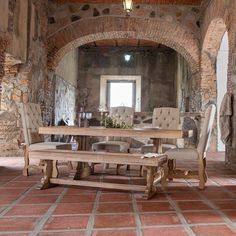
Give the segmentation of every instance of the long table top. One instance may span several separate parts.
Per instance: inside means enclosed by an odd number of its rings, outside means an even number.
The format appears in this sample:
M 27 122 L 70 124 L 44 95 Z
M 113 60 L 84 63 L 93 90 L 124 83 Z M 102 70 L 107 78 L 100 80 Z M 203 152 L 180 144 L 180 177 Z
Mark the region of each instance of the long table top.
M 192 136 L 192 130 L 171 130 L 167 129 L 151 128 L 145 128 L 123 129 L 114 128 L 96 127 L 92 127 L 84 128 L 86 127 L 68 126 L 50 126 L 48 127 L 40 127 L 39 129 L 39 133 L 42 134 L 53 134 L 57 135 L 61 134 L 65 135 L 92 136 L 108 136 L 127 137 L 131 137 L 154 138 L 174 138 L 172 139 L 190 137 Z

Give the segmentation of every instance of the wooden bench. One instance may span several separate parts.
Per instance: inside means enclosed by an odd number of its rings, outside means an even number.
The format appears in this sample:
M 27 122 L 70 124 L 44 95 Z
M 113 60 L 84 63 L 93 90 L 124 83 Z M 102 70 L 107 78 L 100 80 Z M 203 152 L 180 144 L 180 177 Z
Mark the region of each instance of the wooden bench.
M 167 172 L 166 162 L 167 164 L 167 156 L 164 154 L 158 154 L 158 157 L 140 159 L 143 154 L 117 153 L 100 152 L 82 151 L 60 150 L 35 150 L 29 152 L 29 157 L 35 159 L 44 160 L 45 163 L 44 168 L 44 176 L 41 181 L 42 184 L 41 189 L 45 189 L 50 187 L 56 184 L 71 185 L 93 187 L 113 189 L 123 190 L 140 191 L 144 191 L 144 198 L 148 199 L 156 192 L 156 188 L 154 184 L 161 182 L 165 185 L 165 181 Z M 137 185 L 127 184 L 109 183 L 91 181 L 80 179 L 86 176 L 85 172 L 89 173 L 89 166 L 85 167 L 84 163 L 89 163 L 97 163 L 122 164 L 128 165 L 132 165 L 145 166 L 147 169 L 147 185 Z M 74 161 L 78 163 L 77 170 L 73 178 L 73 179 L 58 178 L 57 161 Z

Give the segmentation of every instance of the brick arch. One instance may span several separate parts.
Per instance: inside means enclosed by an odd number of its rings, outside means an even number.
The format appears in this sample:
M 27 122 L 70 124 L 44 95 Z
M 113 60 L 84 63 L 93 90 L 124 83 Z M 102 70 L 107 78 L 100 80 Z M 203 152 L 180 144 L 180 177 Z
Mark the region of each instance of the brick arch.
M 106 39 L 123 38 L 132 38 L 149 40 L 163 44 L 174 49 L 184 57 L 189 64 L 192 72 L 194 74 L 199 72 L 199 48 L 198 41 L 192 32 L 189 31 L 178 24 L 161 20 L 156 20 L 140 18 L 122 17 L 116 17 L 109 16 L 75 22 L 51 35 L 48 39 L 48 68 L 54 71 L 57 65 L 64 55 L 72 49 L 93 41 Z
M 7 45 L 7 40 L 5 38 L 7 37 L 3 38 L 5 37 L 0 35 L 0 110 L 1 108 L 1 103 L 2 87 L 2 80 L 4 76 L 4 68 L 5 56 L 5 52 Z
M 217 85 L 216 80 L 217 82 L 216 71 L 216 62 L 218 53 L 221 43 L 223 36 L 227 29 L 224 19 L 219 17 L 220 18 L 214 18 L 210 23 L 204 39 L 201 54 L 201 79 L 200 88 L 202 96 L 202 103 L 203 109 L 208 102 L 212 102 L 216 103 L 217 95 Z

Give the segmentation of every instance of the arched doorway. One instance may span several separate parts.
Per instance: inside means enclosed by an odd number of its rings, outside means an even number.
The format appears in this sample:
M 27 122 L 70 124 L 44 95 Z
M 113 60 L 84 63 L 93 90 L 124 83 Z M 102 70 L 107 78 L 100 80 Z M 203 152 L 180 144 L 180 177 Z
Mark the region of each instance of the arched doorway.
M 203 43 L 201 55 L 201 83 L 200 87 L 202 98 L 202 110 L 204 110 L 209 104 L 213 103 L 217 105 L 218 97 L 217 87 L 219 83 L 217 81 L 217 72 L 216 68 L 218 51 L 219 51 L 222 39 L 226 31 L 226 26 L 225 22 L 223 18 L 214 18 L 210 23 L 207 30 Z M 219 137 L 217 125 L 217 119 L 215 119 L 215 124 L 212 133 L 210 148 L 211 151 L 218 151 L 218 137 Z M 226 84 L 225 86 L 227 86 L 227 82 Z
M 227 91 L 227 80 L 228 60 L 228 32 L 226 31 L 222 39 L 219 51 L 218 51 L 216 68 L 217 84 L 217 125 L 218 129 L 217 140 L 217 150 L 220 151 L 225 151 L 225 146 L 222 142 L 220 136 L 221 138 L 221 135 L 219 127 L 219 118 L 220 106 L 224 95 Z

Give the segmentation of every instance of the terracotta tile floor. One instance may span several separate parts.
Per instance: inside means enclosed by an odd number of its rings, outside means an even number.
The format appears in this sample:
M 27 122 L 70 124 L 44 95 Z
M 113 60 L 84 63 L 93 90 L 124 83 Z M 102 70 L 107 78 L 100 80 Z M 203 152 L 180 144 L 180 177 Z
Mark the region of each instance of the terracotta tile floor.
M 159 188 L 159 194 L 147 201 L 142 199 L 142 193 L 136 193 L 96 189 L 69 187 L 57 187 L 45 190 L 37 190 L 36 187 L 42 175 L 38 170 L 32 170 L 30 177 L 23 177 L 21 173 L 23 162 L 23 158 L 10 157 L 6 158 L 0 158 L 0 235 L 20 236 L 27 235 L 38 235 L 42 236 L 57 235 L 78 236 L 82 235 L 91 236 L 163 236 L 197 235 L 208 236 L 221 236 L 236 235 L 236 173 L 225 166 L 223 153 L 209 153 L 207 161 L 209 179 L 207 183 L 207 188 L 203 191 L 197 190 L 197 181 L 176 180 L 168 184 L 166 189 Z M 120 176 L 114 175 L 115 167 L 104 171 L 102 165 L 96 165 L 96 174 L 93 178 L 109 182 L 117 182 L 138 184 L 145 181 L 137 176 L 137 171 L 132 167 L 130 172 Z M 180 163 L 180 167 L 186 164 L 190 167 L 196 166 L 197 163 Z M 61 173 L 66 175 L 66 166 L 60 166 Z

